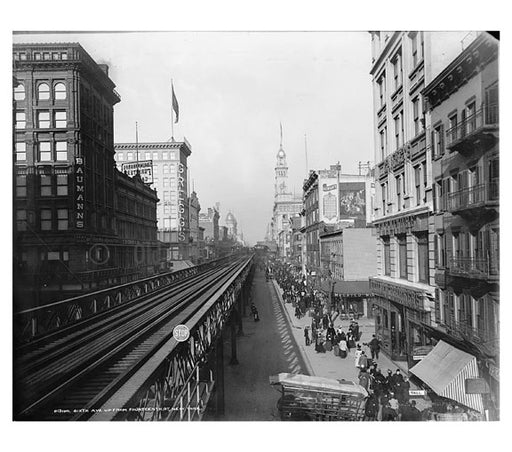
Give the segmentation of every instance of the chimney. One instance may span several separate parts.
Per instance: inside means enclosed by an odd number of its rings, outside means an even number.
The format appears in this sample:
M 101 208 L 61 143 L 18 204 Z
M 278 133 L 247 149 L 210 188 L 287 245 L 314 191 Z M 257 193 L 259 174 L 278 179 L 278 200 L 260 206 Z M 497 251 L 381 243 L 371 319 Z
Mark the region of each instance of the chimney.
M 109 73 L 109 68 L 107 64 L 98 64 L 99 67 L 108 77 Z

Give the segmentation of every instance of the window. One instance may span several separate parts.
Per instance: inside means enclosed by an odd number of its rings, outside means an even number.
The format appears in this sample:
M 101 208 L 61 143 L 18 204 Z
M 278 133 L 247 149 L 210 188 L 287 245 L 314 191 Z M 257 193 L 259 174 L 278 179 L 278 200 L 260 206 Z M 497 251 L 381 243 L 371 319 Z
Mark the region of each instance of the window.
M 153 160 L 158 160 L 159 156 L 158 152 L 153 152 Z
M 26 231 L 27 229 L 27 211 L 25 210 L 17 210 L 16 213 L 17 230 L 20 231 Z
M 66 52 L 64 52 L 60 54 L 61 61 L 62 60 L 66 60 L 69 58 L 67 58 L 68 56 Z
M 64 196 L 68 195 L 68 175 L 66 174 L 59 174 L 56 176 L 57 184 L 57 196 Z
M 128 161 L 132 161 L 133 159 L 133 153 L 129 152 L 127 154 L 127 159 Z
M 68 228 L 68 209 L 57 209 L 58 229 L 59 230 L 67 230 Z
M 484 101 L 485 120 L 485 124 L 497 124 L 499 117 L 498 104 L 499 100 L 498 91 L 498 85 L 497 83 L 492 86 L 487 88 L 486 87 Z
M 420 205 L 421 201 L 421 165 L 417 165 L 414 169 L 415 181 L 415 191 L 416 205 Z
M 58 60 L 59 58 L 59 53 L 57 52 L 52 52 L 52 59 L 54 60 Z
M 40 142 L 39 145 L 39 161 L 43 162 L 44 161 L 52 161 L 51 149 L 51 145 L 50 142 Z
M 173 152 L 169 152 L 169 159 L 174 160 L 176 159 L 176 152 L 172 151 Z
M 471 327 L 473 323 L 472 318 L 472 298 L 468 294 L 462 293 L 459 297 L 459 302 L 458 317 L 458 321 Z
M 25 88 L 23 83 L 21 83 L 17 85 L 19 86 L 14 87 L 14 100 L 18 101 L 23 100 L 25 100 Z
M 398 176 L 395 178 L 396 184 L 397 206 L 397 210 L 400 211 L 402 208 L 402 176 Z
M 381 159 L 384 160 L 386 156 L 386 144 L 387 136 L 386 138 L 387 132 L 387 128 L 385 127 L 379 132 L 380 138 L 380 143 L 381 155 Z
M 390 249 L 390 240 L 389 236 L 382 237 L 382 238 L 384 253 L 384 274 L 388 276 L 392 275 L 391 274 L 391 270 Z
M 27 195 L 27 176 L 25 175 L 20 175 L 16 176 L 16 196 L 19 197 L 26 197 Z
M 163 194 L 164 201 L 169 201 L 170 193 L 168 191 L 164 191 Z
M 381 186 L 382 207 L 382 214 L 383 216 L 386 212 L 387 214 L 387 184 L 385 183 L 384 182 Z
M 25 129 L 26 127 L 26 113 L 22 111 L 17 111 L 15 115 L 15 128 L 18 129 Z
M 449 117 L 449 131 L 448 129 L 447 133 L 449 136 L 449 141 L 452 142 L 456 141 L 457 137 L 457 114 L 455 113 Z
M 393 69 L 394 85 L 394 89 L 395 91 L 399 89 L 402 85 L 402 63 L 401 50 L 399 50 L 392 61 Z
M 163 167 L 163 173 L 165 174 L 169 173 L 169 166 L 168 164 L 164 164 Z
M 420 97 L 418 96 L 412 101 L 413 107 L 413 112 L 414 132 L 415 136 L 419 134 L 423 129 L 421 120 L 420 111 Z
M 419 62 L 423 59 L 423 49 L 424 45 L 423 40 L 423 32 L 417 32 L 411 36 L 411 44 L 412 58 L 413 68 L 415 68 Z
M 43 196 L 52 196 L 52 180 L 50 175 L 41 175 L 40 178 L 40 195 Z
M 145 160 L 151 160 L 151 153 L 149 152 L 145 152 Z
M 382 107 L 385 105 L 386 101 L 385 79 L 385 78 L 384 74 L 383 76 L 381 76 L 377 83 L 378 83 L 379 99 L 379 106 Z
M 41 225 L 41 230 L 46 231 L 51 230 L 52 228 L 52 211 L 49 209 L 41 209 L 40 213 Z
M 408 275 L 407 260 L 407 239 L 405 234 L 397 236 L 398 245 L 399 249 L 399 264 L 400 278 L 407 279 Z
M 48 84 L 46 83 L 42 83 L 38 85 L 37 92 L 37 96 L 38 100 L 49 100 L 50 98 L 50 89 Z
M 68 155 L 67 142 L 65 141 L 57 141 L 56 144 L 56 160 L 59 161 L 65 161 L 68 159 Z
M 444 128 L 442 124 L 435 127 L 432 133 L 432 138 L 433 154 L 434 158 L 440 157 L 440 156 L 444 155 L 445 150 L 444 149 L 444 138 L 443 140 Z
M 170 228 L 170 219 L 168 218 L 164 218 L 164 228 Z
M 400 148 L 401 145 L 403 145 L 403 137 L 404 139 L 403 130 L 403 112 L 400 112 L 394 119 L 395 142 L 395 147 L 396 149 Z
M 163 181 L 163 187 L 165 188 L 169 187 L 169 180 L 168 178 L 164 178 Z
M 66 111 L 55 111 L 54 115 L 55 127 L 58 128 L 66 128 L 67 126 L 67 115 Z
M 42 128 L 49 128 L 50 126 L 50 115 L 49 111 L 41 111 L 37 112 L 37 127 Z
M 428 240 L 428 233 L 417 234 L 418 254 L 418 279 L 420 282 L 427 283 L 429 282 L 429 263 Z
M 164 205 L 164 210 L 163 208 L 164 214 L 170 214 L 170 206 L 168 205 Z
M 475 117 L 476 110 L 476 106 L 475 102 L 470 102 L 466 107 L 465 113 L 466 115 L 466 133 L 469 134 L 473 132 L 476 128 L 476 115 Z
M 43 52 L 43 59 L 46 60 L 50 60 L 51 58 L 51 56 L 49 52 Z
M 64 83 L 58 82 L 60 83 L 55 84 L 54 88 L 54 92 L 55 100 L 62 100 L 66 99 L 66 87 Z
M 15 146 L 16 157 L 16 161 L 26 161 L 26 143 L 22 142 L 17 142 Z

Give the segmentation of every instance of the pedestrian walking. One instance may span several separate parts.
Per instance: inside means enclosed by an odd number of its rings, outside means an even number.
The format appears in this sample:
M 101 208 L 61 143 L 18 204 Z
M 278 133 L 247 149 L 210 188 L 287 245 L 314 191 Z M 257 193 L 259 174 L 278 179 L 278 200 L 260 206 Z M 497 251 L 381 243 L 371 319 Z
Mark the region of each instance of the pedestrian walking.
M 368 392 L 370 380 L 369 375 L 366 370 L 365 368 L 362 368 L 359 374 L 358 381 L 359 379 L 359 385 L 363 386 Z
M 360 367 L 360 358 L 363 352 L 361 349 L 361 347 L 359 343 L 355 352 L 354 359 L 355 367 L 358 368 Z
M 369 345 L 371 353 L 371 356 L 372 360 L 378 360 L 379 356 L 380 348 L 380 343 L 381 343 L 379 339 L 377 339 L 375 335 L 373 335 L 371 340 L 368 345 Z
M 379 402 L 377 396 L 374 394 L 370 394 L 370 395 L 367 400 L 365 406 L 365 415 L 364 420 L 367 421 L 376 421 L 377 419 L 379 408 Z
M 308 346 L 310 345 L 309 328 L 307 325 L 304 329 L 304 331 L 305 345 Z
M 361 369 L 365 369 L 366 370 L 368 366 L 368 359 L 364 351 L 363 352 L 362 350 L 361 355 L 359 358 L 359 366 L 357 366 Z
M 347 342 L 345 339 L 341 339 L 339 342 L 339 357 L 343 359 L 347 357 Z

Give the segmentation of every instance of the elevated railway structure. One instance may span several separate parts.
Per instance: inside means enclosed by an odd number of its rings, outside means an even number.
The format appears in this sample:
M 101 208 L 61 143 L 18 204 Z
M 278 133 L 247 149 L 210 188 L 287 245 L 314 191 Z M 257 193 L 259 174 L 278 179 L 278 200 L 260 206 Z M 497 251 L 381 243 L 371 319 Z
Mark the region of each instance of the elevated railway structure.
M 224 402 L 223 371 L 223 336 L 228 328 L 231 333 L 231 362 L 236 363 L 236 337 L 241 331 L 241 313 L 246 310 L 253 271 L 253 256 L 233 256 L 179 272 L 160 275 L 15 314 L 16 336 L 14 371 L 15 392 L 14 418 L 21 420 L 201 420 L 208 404 L 222 414 Z M 176 334 L 178 325 L 182 335 Z

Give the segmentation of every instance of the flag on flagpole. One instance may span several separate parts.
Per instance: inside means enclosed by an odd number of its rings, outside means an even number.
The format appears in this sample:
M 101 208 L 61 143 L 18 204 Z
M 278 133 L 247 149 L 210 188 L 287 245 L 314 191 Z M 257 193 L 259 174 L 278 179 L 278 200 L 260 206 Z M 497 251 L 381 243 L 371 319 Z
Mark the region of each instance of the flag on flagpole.
M 172 82 L 171 81 L 172 91 L 172 107 L 176 115 L 176 118 L 174 122 L 177 123 L 179 119 L 179 107 L 177 99 L 175 94 L 174 89 Z

